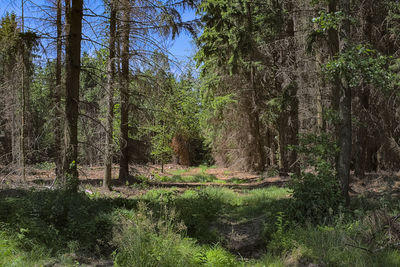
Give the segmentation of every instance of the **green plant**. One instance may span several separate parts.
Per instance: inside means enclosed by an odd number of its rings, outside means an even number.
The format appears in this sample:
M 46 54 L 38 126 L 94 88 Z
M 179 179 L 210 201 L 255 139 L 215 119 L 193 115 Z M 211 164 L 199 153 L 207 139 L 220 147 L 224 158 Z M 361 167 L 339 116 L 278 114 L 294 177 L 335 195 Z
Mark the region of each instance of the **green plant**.
M 234 256 L 227 251 L 222 248 L 218 246 L 215 246 L 205 251 L 202 258 L 204 262 L 202 266 L 217 267 L 230 267 L 239 266 L 238 262 Z
M 184 237 L 185 227 L 181 222 L 177 221 L 177 217 L 173 210 L 164 209 L 160 217 L 156 218 L 146 205 L 140 203 L 137 212 L 123 210 L 119 211 L 122 226 L 116 230 L 114 241 L 119 248 L 114 258 L 116 266 L 139 266 L 143 267 L 150 266 L 163 266 L 167 267 L 184 266 L 200 266 L 197 255 L 200 251 L 193 240 Z
M 293 193 L 292 195 L 294 200 L 292 208 L 296 218 L 303 220 L 319 221 L 338 212 L 342 202 L 340 187 L 334 166 L 335 157 L 338 150 L 333 138 L 329 134 L 314 135 L 310 134 L 301 136 L 299 145 L 295 149 L 305 156 L 307 167 L 312 167 L 312 171 L 302 171 L 300 176 L 293 175 L 289 186 Z
M 268 248 L 270 251 L 277 252 L 282 252 L 290 251 L 293 247 L 293 241 L 290 235 L 289 235 L 285 232 L 289 229 L 288 228 L 289 223 L 286 221 L 284 217 L 285 217 L 283 212 L 278 212 L 276 216 L 276 221 L 275 223 L 276 231 L 272 234 L 270 243 L 268 244 Z
M 197 174 L 192 176 L 188 176 L 174 175 L 172 177 L 168 176 L 156 176 L 157 180 L 164 182 L 193 182 L 200 183 L 215 182 L 219 180 L 215 177 L 216 176 L 209 174 L 203 173 L 201 174 Z
M 178 176 L 183 174 L 189 171 L 187 170 L 189 169 L 180 169 L 176 170 L 173 170 L 169 172 L 173 175 L 178 175 Z

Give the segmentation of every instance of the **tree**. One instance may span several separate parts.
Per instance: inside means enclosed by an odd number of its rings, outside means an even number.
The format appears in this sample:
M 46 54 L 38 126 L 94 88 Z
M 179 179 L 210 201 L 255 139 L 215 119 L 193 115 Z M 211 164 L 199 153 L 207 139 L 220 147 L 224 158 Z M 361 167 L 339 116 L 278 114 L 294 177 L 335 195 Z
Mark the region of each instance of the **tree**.
M 129 133 L 128 135 L 129 127 L 129 98 L 130 76 L 129 66 L 130 54 L 130 29 L 131 11 L 130 0 L 124 0 L 122 3 L 123 20 L 122 25 L 122 50 L 121 61 L 122 65 L 121 72 L 121 77 L 120 94 L 121 102 L 120 107 L 121 111 L 120 126 L 120 156 L 119 179 L 123 181 L 127 181 L 129 174 Z
M 10 159 L 11 163 L 15 164 L 19 161 L 20 172 L 22 180 L 26 179 L 24 173 L 26 157 L 25 147 L 28 140 L 26 137 L 28 132 L 26 120 L 30 101 L 30 80 L 33 74 L 33 64 L 32 60 L 34 52 L 38 45 L 38 36 L 34 33 L 30 31 L 22 31 L 22 27 L 18 25 L 15 14 L 8 14 L 1 19 L 0 32 L 0 45 L 1 71 L 0 77 L 2 100 L 0 106 L 3 112 L 2 124 L 5 125 L 5 137 L 6 149 L 11 152 L 11 157 L 6 157 Z M 10 161 L 6 160 L 7 164 Z
M 275 163 L 278 153 L 280 166 L 284 172 L 296 169 L 297 156 L 295 151 L 289 152 L 287 146 L 297 144 L 298 122 L 298 108 L 296 74 L 294 43 L 293 16 L 290 12 L 293 5 L 291 1 L 280 2 L 248 1 L 210 1 L 202 1 L 199 10 L 203 13 L 202 20 L 205 26 L 202 36 L 198 39 L 199 51 L 196 56 L 198 62 L 202 64 L 202 77 L 207 91 L 215 91 L 213 97 L 220 97 L 220 94 L 231 95 L 236 101 L 225 107 L 227 113 L 222 116 L 228 116 L 228 108 L 237 113 L 230 119 L 225 118 L 225 123 L 220 123 L 219 132 L 215 134 L 213 144 L 215 152 L 223 158 L 222 162 L 249 170 L 263 171 L 267 164 Z M 222 134 L 230 134 L 235 137 L 218 137 Z M 233 140 L 229 145 L 225 140 Z M 267 150 L 269 153 L 267 161 Z
M 66 75 L 65 83 L 66 93 L 66 104 L 65 108 L 66 120 L 66 133 L 64 163 L 65 186 L 68 191 L 75 192 L 77 191 L 79 183 L 77 167 L 78 159 L 78 139 L 79 89 L 81 42 L 82 27 L 83 7 L 83 0 L 72 0 L 71 4 L 69 0 L 66 0 L 66 19 L 67 35 L 65 48 L 66 50 L 66 67 L 65 71 Z
M 347 205 L 349 205 L 350 200 L 348 192 L 349 191 L 350 171 L 350 167 L 352 144 L 352 124 L 351 111 L 352 91 L 347 80 L 341 76 L 339 96 L 339 116 L 340 120 L 339 129 L 339 148 L 340 150 L 338 158 L 337 169 L 338 174 L 341 181 L 342 193 Z M 350 14 L 350 0 L 341 0 L 339 4 L 341 9 L 343 12 L 345 17 L 339 31 L 339 53 L 345 53 L 348 49 L 351 36 L 350 27 L 350 22 L 349 18 Z
M 198 44 L 200 49 L 196 57 L 199 63 L 204 63 L 202 74 L 205 78 L 208 74 L 213 75 L 218 67 L 219 80 L 222 80 L 221 76 L 236 78 L 236 84 L 234 93 L 237 98 L 238 107 L 244 119 L 248 124 L 243 128 L 238 131 L 247 131 L 247 133 L 239 134 L 249 140 L 244 141 L 243 151 L 245 163 L 243 167 L 247 169 L 262 171 L 265 166 L 265 154 L 259 116 L 259 89 L 256 85 L 255 76 L 256 78 L 255 67 L 259 62 L 256 62 L 257 53 L 256 48 L 256 30 L 259 25 L 254 25 L 255 17 L 254 4 L 247 1 L 211 1 L 203 1 L 199 7 L 199 12 L 203 13 L 202 20 L 205 26 L 203 33 L 198 40 Z
M 105 157 L 105 171 L 103 183 L 103 187 L 109 188 L 111 187 L 112 171 L 113 144 L 113 130 L 114 108 L 114 103 L 113 99 L 114 95 L 115 77 L 116 51 L 116 22 L 117 6 L 117 2 L 113 0 L 110 0 L 109 4 L 110 12 L 110 17 L 109 46 L 108 51 L 109 55 L 107 65 L 108 63 L 107 76 L 107 111 L 106 138 Z
M 63 170 L 62 161 L 62 153 L 61 155 L 62 147 L 62 128 L 61 124 L 62 118 L 61 96 L 62 92 L 62 36 L 62 0 L 57 0 L 56 5 L 56 29 L 57 33 L 56 42 L 56 62 L 55 81 L 55 85 L 53 93 L 53 98 L 55 115 L 54 136 L 54 154 L 55 152 L 54 161 L 56 166 L 55 171 L 57 181 L 62 179 L 62 168 Z
M 20 142 L 20 148 L 21 152 L 20 159 L 20 166 L 22 175 L 22 179 L 25 183 L 26 182 L 26 178 L 25 159 L 26 155 L 25 154 L 25 120 L 26 106 L 25 73 L 25 44 L 23 41 L 22 45 L 22 49 L 21 58 L 22 66 L 21 91 L 21 95 L 20 99 L 21 103 L 21 119 Z M 25 30 L 24 23 L 24 0 L 21 0 L 22 22 L 22 23 L 21 31 L 23 35 Z

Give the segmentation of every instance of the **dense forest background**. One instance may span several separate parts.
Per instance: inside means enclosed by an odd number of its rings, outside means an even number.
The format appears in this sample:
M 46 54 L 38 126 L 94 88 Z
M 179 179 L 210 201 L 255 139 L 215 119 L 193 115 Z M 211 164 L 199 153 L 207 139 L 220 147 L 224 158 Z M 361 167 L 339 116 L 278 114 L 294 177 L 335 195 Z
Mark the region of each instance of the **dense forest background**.
M 371 181 L 373 175 L 386 174 L 396 176 L 400 169 L 400 63 L 399 58 L 400 4 L 393 0 L 221 0 L 185 1 L 121 0 L 90 1 L 76 0 L 22 1 L 21 12 L 4 14 L 0 23 L 0 166 L 2 184 L 12 177 L 26 183 L 34 168 L 48 166 L 53 171 L 51 187 L 73 194 L 79 191 L 81 166 L 104 167 L 104 173 L 97 177 L 106 191 L 119 185 L 144 184 L 156 174 L 138 176 L 136 166 L 150 164 L 160 166 L 156 179 L 162 179 L 166 164 L 172 163 L 184 166 L 216 166 L 254 174 L 260 177 L 275 176 L 288 183 L 292 202 L 290 214 L 298 222 L 319 223 L 348 209 L 354 211 L 351 205 L 357 202 L 352 182 Z M 195 55 L 181 63 L 168 51 L 168 43 L 180 34 L 191 34 L 196 45 Z M 283 235 L 284 224 L 282 214 L 277 217 L 275 235 Z M 181 20 L 184 10 L 196 10 L 196 17 L 189 21 Z M 27 6 L 37 11 L 27 16 L 23 13 Z M 380 251 L 360 246 L 366 251 Z M 283 248 L 286 240 L 278 239 Z M 390 239 L 390 244 L 396 246 L 394 239 Z M 149 207 L 141 207 L 143 213 Z
M 303 161 L 295 148 L 309 133 L 336 142 L 339 150 L 335 164 L 343 184 L 347 184 L 350 168 L 360 178 L 367 172 L 382 170 L 398 171 L 400 162 L 397 91 L 397 55 L 398 5 L 391 1 L 355 1 L 339 5 L 334 1 L 273 1 L 257 2 L 203 1 L 196 6 L 201 21 L 181 21 L 179 9 L 195 7 L 195 3 L 133 3 L 115 1 L 104 5 L 104 13 L 95 15 L 89 6 L 78 6 L 77 19 L 96 16 L 83 25 L 102 31 L 101 35 L 89 34 L 76 26 L 77 33 L 72 34 L 73 21 L 63 3 L 56 2 L 43 8 L 47 18 L 34 20 L 40 30 L 24 30 L 21 19 L 12 14 L 4 15 L 1 24 L 1 69 L 2 111 L 1 162 L 11 169 L 22 172 L 25 164 L 55 161 L 60 178 L 74 160 L 75 164 L 94 165 L 120 163 L 119 180 L 129 176 L 128 162 L 175 162 L 186 166 L 209 163 L 251 171 L 262 172 L 269 169 L 277 169 L 282 173 L 298 173 Z M 196 39 L 198 50 L 193 60 L 182 66 L 170 61 L 168 52 L 159 40 L 167 40 L 182 31 L 189 31 Z M 86 42 L 82 55 L 72 60 L 74 52 L 79 54 L 81 40 Z M 182 71 L 172 73 L 171 64 Z M 57 57 L 42 61 L 50 53 Z M 70 146 L 74 155 L 68 159 Z

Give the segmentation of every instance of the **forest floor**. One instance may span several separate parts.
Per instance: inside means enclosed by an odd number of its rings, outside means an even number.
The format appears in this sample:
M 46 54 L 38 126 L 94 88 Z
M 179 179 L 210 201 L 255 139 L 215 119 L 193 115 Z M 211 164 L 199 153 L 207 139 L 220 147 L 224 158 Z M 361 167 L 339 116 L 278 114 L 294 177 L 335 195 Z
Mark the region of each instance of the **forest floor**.
M 118 166 L 114 164 L 112 172 L 114 188 L 129 197 L 137 191 L 141 191 L 151 187 L 178 187 L 187 188 L 201 186 L 215 186 L 226 187 L 236 189 L 247 189 L 260 188 L 268 186 L 277 186 L 279 187 L 287 185 L 290 177 L 277 175 L 277 173 L 272 171 L 261 174 L 249 172 L 233 170 L 224 167 L 210 166 L 186 167 L 175 164 L 166 164 L 164 167 L 164 173 L 161 172 L 161 165 L 150 164 L 144 165 L 135 164 L 130 166 L 130 171 L 133 179 L 125 184 L 119 184 L 115 177 L 118 177 Z M 367 173 L 363 179 L 352 176 L 350 196 L 365 195 L 378 197 L 383 194 L 400 195 L 400 173 L 392 172 L 381 172 L 377 173 Z M 53 184 L 55 176 L 50 164 L 42 166 L 31 166 L 27 167 L 26 178 L 26 183 L 21 183 L 20 175 L 17 173 L 9 172 L 4 166 L 0 166 L 0 189 L 3 187 L 49 187 Z M 104 173 L 104 168 L 101 166 L 83 166 L 79 168 L 79 172 L 81 187 L 87 189 L 96 188 L 106 194 L 108 190 L 102 191 L 101 186 Z M 138 186 L 134 183 L 138 181 L 144 183 L 145 186 Z
M 27 181 L 20 184 L 20 176 L 0 167 L 0 256 L 17 257 L 8 250 L 11 244 L 22 242 L 26 236 L 31 243 L 39 244 L 41 250 L 50 246 L 50 257 L 45 255 L 41 261 L 46 266 L 112 266 L 117 258 L 114 252 L 126 253 L 115 244 L 117 239 L 108 237 L 111 232 L 122 231 L 127 237 L 132 229 L 121 228 L 121 223 L 115 224 L 115 221 L 125 220 L 126 212 L 140 210 L 140 202 L 145 202 L 148 209 L 158 214 L 166 206 L 180 214 L 178 218 L 184 222 L 188 235 L 197 242 L 193 250 L 199 249 L 203 258 L 210 254 L 211 259 L 203 260 L 212 262 L 214 257 L 218 257 L 217 261 L 232 260 L 232 264 L 210 264 L 205 266 L 320 266 L 342 263 L 343 253 L 348 253 L 360 256 L 362 251 L 356 247 L 330 255 L 311 245 L 325 240 L 327 234 L 332 240 L 330 246 L 346 246 L 347 235 L 340 240 L 336 240 L 337 236 L 342 236 L 348 230 L 342 222 L 332 228 L 300 228 L 285 226 L 283 220 L 291 221 L 286 214 L 290 205 L 290 192 L 286 187 L 289 177 L 280 177 L 274 172 L 260 174 L 236 171 L 225 168 L 201 166 L 189 168 L 171 164 L 164 166 L 165 172 L 161 173 L 161 165 L 131 165 L 132 179 L 122 185 L 115 179 L 112 192 L 102 188 L 103 168 L 98 166 L 87 166 L 79 168 L 82 210 L 80 214 L 64 214 L 56 210 L 64 210 L 76 205 L 75 200 L 59 199 L 52 185 L 54 180 L 54 172 L 50 164 L 27 168 Z M 373 200 L 380 204 L 382 199 L 397 199 L 400 195 L 400 175 L 396 173 L 382 173 L 367 174 L 364 179 L 353 178 L 351 186 L 351 195 L 355 204 L 360 199 Z M 97 225 L 105 213 L 112 218 L 113 231 Z M 77 216 L 76 221 L 62 224 L 64 216 Z M 31 261 L 39 261 L 33 255 L 15 254 Z M 100 252 L 79 253 L 90 248 L 100 246 Z M 288 228 L 288 235 L 284 237 L 276 235 L 283 228 Z M 118 166 L 113 166 L 113 178 L 118 176 Z M 286 251 L 289 240 L 298 245 L 290 245 L 291 252 Z M 386 254 L 380 254 L 378 261 L 380 265 Z M 278 250 L 282 251 L 275 255 L 268 252 Z M 47 229 L 41 229 L 46 224 L 52 225 Z M 93 214 L 89 220 L 85 214 Z M 51 241 L 39 241 L 49 237 Z M 139 231 L 154 231 L 146 228 Z M 366 265 L 363 260 L 358 266 Z M 313 240 L 308 237 L 312 237 L 323 240 Z M 121 215 L 119 209 L 126 210 Z M 76 234 L 83 235 L 73 239 Z M 62 253 L 58 255 L 57 246 Z M 102 241 L 103 236 L 107 237 L 106 241 Z M 233 254 L 224 254 L 224 250 Z M 35 250 L 28 246 L 28 250 Z

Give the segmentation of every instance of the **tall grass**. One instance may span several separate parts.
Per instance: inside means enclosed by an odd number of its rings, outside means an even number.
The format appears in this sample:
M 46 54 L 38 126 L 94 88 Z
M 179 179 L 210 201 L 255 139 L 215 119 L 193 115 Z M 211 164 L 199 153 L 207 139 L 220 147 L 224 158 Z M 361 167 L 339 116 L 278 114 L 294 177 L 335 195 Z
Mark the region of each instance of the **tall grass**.
M 20 190 L 0 192 L 0 266 L 35 266 L 56 264 L 64 266 L 74 266 L 81 255 L 94 258 L 113 258 L 116 266 L 288 266 L 307 265 L 311 263 L 327 266 L 400 266 L 400 254 L 397 248 L 393 246 L 384 247 L 388 240 L 384 233 L 377 232 L 372 223 L 366 223 L 371 210 L 383 209 L 394 212 L 399 210 L 397 201 L 387 198 L 380 201 L 369 199 L 365 201 L 361 198 L 354 202 L 350 210 L 344 210 L 338 215 L 318 224 L 295 220 L 292 214 L 292 203 L 291 192 L 287 189 L 274 187 L 251 190 L 237 191 L 225 188 L 208 187 L 187 190 L 177 189 L 154 189 L 130 199 L 122 198 L 105 198 L 99 194 L 95 199 L 82 194 L 69 195 L 62 191 L 32 191 Z M 226 231 L 220 228 L 234 224 L 261 223 L 263 241 L 259 244 L 265 245 L 266 254 L 259 259 L 245 260 L 222 247 L 225 243 Z
M 165 209 L 161 217 L 156 218 L 146 205 L 145 206 L 142 202 L 136 212 L 123 210 L 119 211 L 121 222 L 115 235 L 114 241 L 118 248 L 114 262 L 116 266 L 135 266 L 142 267 L 163 266 L 167 267 L 184 266 L 206 266 L 221 267 L 238 266 L 239 263 L 234 256 L 219 246 L 209 247 L 200 246 L 192 239 L 186 237 L 185 232 L 186 228 L 182 222 L 177 221 L 178 219 L 173 210 Z

